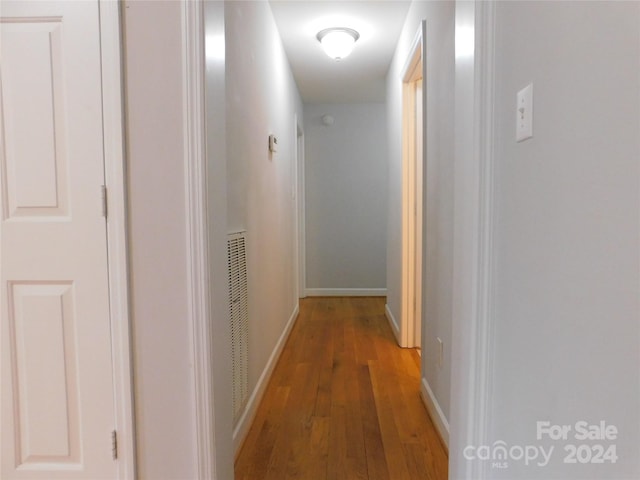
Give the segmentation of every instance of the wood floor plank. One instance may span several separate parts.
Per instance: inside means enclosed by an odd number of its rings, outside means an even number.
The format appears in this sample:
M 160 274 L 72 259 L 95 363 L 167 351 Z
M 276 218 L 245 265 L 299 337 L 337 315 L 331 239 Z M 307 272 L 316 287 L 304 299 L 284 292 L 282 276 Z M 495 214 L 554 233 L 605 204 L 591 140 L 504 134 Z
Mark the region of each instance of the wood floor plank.
M 376 402 L 376 407 L 383 445 L 384 453 L 390 476 L 393 480 L 413 480 L 410 474 L 408 468 L 402 441 L 398 429 L 396 414 L 392 400 L 394 396 L 393 392 L 389 392 L 385 382 L 385 377 L 388 377 L 389 373 L 386 369 L 380 368 L 379 362 L 370 362 L 371 381 Z
M 355 345 L 358 337 L 358 333 L 352 320 L 354 315 L 347 299 L 341 299 L 341 308 L 336 317 L 340 323 L 337 327 L 342 329 L 344 333 L 344 349 L 343 353 L 344 365 L 343 390 L 345 394 L 344 403 L 346 410 L 345 428 L 346 440 L 346 449 L 343 453 L 345 457 L 346 469 L 344 479 L 351 479 L 364 480 L 368 478 L 364 433 L 363 415 L 360 391 L 358 387 L 358 357 Z
M 250 479 L 261 478 L 267 470 L 273 451 L 279 427 L 281 424 L 289 392 L 289 387 L 283 387 L 275 386 L 273 390 L 276 393 L 270 399 L 270 408 L 266 415 L 258 417 L 254 420 L 253 428 L 256 438 L 250 444 L 248 438 L 245 447 L 248 448 L 256 444 L 260 445 L 260 449 L 255 449 L 255 455 L 250 459 L 242 456 L 236 464 L 236 478 Z
M 300 307 L 300 314 L 277 364 L 253 423 L 236 461 L 235 480 L 368 480 L 379 479 L 402 480 L 443 480 L 447 478 L 447 456 L 420 397 L 419 378 L 419 359 L 413 350 L 399 349 L 384 314 L 384 298 L 328 297 L 302 299 Z
M 373 389 L 371 381 L 369 365 L 360 365 L 358 371 L 358 383 L 360 388 L 361 398 L 361 404 L 363 415 L 363 426 L 365 441 L 368 477 L 371 480 L 387 480 L 390 478 L 386 460 L 382 437 L 380 429 L 378 414 L 376 407 Z

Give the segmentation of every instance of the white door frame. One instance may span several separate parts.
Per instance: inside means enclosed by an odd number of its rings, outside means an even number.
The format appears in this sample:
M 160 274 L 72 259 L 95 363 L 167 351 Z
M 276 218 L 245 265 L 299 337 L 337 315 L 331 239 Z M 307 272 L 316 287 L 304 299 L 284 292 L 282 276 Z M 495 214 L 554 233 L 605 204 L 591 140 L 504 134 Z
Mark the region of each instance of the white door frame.
M 190 330 L 192 334 L 195 396 L 194 418 L 196 429 L 197 477 L 203 479 L 217 479 L 215 424 L 217 411 L 214 402 L 214 360 L 211 294 L 211 282 L 209 277 L 210 261 L 209 248 L 211 240 L 209 232 L 209 213 L 207 185 L 208 175 L 206 150 L 205 91 L 205 20 L 203 3 L 182 0 L 182 49 L 184 53 L 182 66 L 184 118 L 184 151 L 185 175 L 187 256 L 189 309 Z
M 423 328 L 416 328 L 417 322 L 423 323 L 421 309 L 424 290 L 423 254 L 425 250 L 425 239 L 422 233 L 425 208 L 424 182 L 424 174 L 426 170 L 426 149 L 424 144 L 426 129 L 426 61 L 424 57 L 426 50 L 426 21 L 422 21 L 408 54 L 402 73 L 403 106 L 402 112 L 402 258 L 401 315 L 398 341 L 400 346 L 412 348 L 421 344 L 419 336 Z M 416 126 L 420 124 L 415 119 L 416 105 L 416 94 L 415 83 L 421 79 L 422 85 L 422 157 L 417 159 L 416 145 L 418 140 Z
M 455 18 L 455 144 L 455 182 L 453 296 L 452 315 L 453 319 L 450 433 L 451 438 L 449 472 L 451 478 L 472 478 L 480 480 L 489 477 L 490 462 L 468 461 L 462 454 L 466 445 L 487 445 L 492 383 L 492 330 L 493 307 L 492 298 L 492 236 L 494 217 L 493 198 L 494 76 L 495 20 L 495 2 L 457 0 Z
M 102 77 L 104 155 L 105 180 L 108 193 L 107 245 L 108 255 L 110 316 L 112 335 L 113 379 L 114 383 L 117 439 L 118 445 L 118 466 L 119 478 L 131 480 L 136 479 L 134 418 L 129 303 L 127 240 L 124 148 L 123 131 L 124 123 L 122 81 L 120 3 L 109 0 L 99 0 Z
M 295 125 L 295 152 L 297 196 L 296 206 L 297 224 L 297 243 L 298 247 L 297 252 L 297 297 L 302 298 L 306 297 L 306 244 L 305 215 L 305 173 L 304 150 L 304 132 L 296 114 Z
M 293 244 L 294 248 L 293 255 L 293 292 L 294 308 L 298 305 L 300 296 L 300 284 L 299 280 L 300 264 L 300 237 L 299 233 L 300 229 L 299 205 L 298 198 L 298 131 L 299 131 L 297 114 L 294 114 L 293 137 L 292 147 L 294 154 L 293 161 L 291 165 L 291 188 L 292 212 L 292 224 Z

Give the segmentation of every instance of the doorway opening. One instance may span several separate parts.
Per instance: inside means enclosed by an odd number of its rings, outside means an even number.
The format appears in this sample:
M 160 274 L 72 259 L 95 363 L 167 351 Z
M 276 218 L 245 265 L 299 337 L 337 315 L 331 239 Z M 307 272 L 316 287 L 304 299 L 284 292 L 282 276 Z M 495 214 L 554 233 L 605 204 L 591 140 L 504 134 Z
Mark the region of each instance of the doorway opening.
M 403 72 L 402 135 L 403 140 L 402 171 L 402 304 L 399 340 L 400 346 L 410 348 L 421 348 L 422 328 L 422 298 L 424 289 L 423 262 L 424 239 L 423 234 L 424 186 L 425 161 L 424 154 L 424 134 L 426 125 L 425 116 L 425 85 L 426 75 L 423 55 L 426 50 L 424 43 L 426 38 L 426 22 L 423 21 L 410 50 Z

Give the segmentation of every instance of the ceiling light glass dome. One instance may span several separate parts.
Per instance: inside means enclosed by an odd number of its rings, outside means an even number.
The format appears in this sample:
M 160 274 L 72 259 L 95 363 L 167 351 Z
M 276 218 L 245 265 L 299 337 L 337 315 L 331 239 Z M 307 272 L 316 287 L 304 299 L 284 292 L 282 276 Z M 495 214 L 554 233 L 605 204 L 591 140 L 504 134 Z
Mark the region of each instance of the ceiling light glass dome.
M 337 28 L 330 28 L 320 31 L 317 35 L 317 39 L 321 44 L 326 54 L 331 58 L 338 60 L 345 58 L 353 51 L 354 46 L 360 35 L 358 32 L 349 28 L 339 27 Z

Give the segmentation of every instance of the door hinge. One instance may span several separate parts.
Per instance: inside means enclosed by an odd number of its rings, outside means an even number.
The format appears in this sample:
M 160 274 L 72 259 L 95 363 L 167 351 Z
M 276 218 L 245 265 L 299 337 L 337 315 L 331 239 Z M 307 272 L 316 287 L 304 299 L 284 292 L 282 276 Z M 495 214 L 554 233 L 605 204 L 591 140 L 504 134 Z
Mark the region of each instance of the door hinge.
M 112 450 L 112 456 L 113 460 L 117 460 L 118 456 L 117 434 L 115 430 L 111 432 Z
M 107 202 L 107 189 L 106 185 L 102 185 L 101 187 L 102 205 L 102 213 L 103 217 L 107 218 L 108 211 Z

